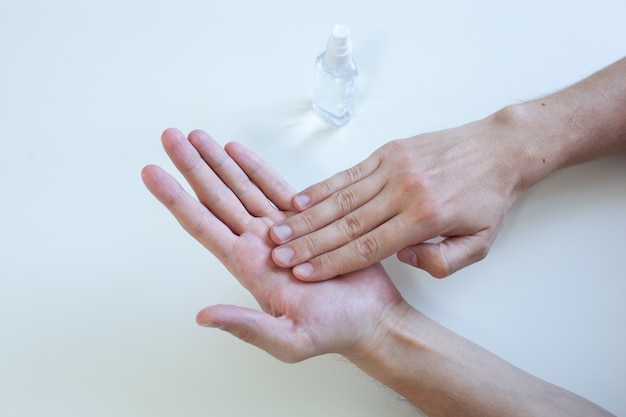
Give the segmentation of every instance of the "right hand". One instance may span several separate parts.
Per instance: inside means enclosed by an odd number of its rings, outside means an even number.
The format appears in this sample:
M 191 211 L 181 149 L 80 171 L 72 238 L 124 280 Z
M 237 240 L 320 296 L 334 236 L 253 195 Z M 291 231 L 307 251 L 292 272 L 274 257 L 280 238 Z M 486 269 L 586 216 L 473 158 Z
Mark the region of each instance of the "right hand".
M 363 162 L 304 190 L 294 198 L 294 204 L 301 213 L 273 225 L 270 234 L 272 240 L 280 246 L 273 250 L 273 260 L 281 267 L 293 267 L 294 276 L 305 281 L 320 281 L 363 268 L 396 253 L 401 261 L 425 270 L 435 277 L 444 277 L 486 256 L 502 224 L 509 209 L 521 192 L 520 180 L 516 168 L 520 163 L 514 147 L 516 130 L 511 128 L 511 115 L 504 110 L 488 118 L 457 128 L 390 142 L 383 146 Z M 438 242 L 428 241 L 435 238 L 444 238 Z

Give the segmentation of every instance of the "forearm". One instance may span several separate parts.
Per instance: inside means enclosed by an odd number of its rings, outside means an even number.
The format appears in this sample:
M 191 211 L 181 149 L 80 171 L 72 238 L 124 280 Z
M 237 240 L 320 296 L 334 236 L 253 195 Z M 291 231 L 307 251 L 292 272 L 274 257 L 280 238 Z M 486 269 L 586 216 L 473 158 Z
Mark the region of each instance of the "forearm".
M 428 416 L 482 417 L 521 416 L 610 416 L 611 414 L 592 403 L 572 393 L 532 376 L 471 342 L 442 327 L 408 305 L 404 305 L 390 312 L 369 344 L 369 349 L 349 358 L 354 364 L 373 377 L 401 394 Z
M 557 170 L 603 157 L 626 152 L 626 57 L 581 81 L 560 91 L 542 98 L 507 107 L 491 117 L 492 121 L 508 125 L 514 133 L 506 139 L 516 142 L 513 147 L 518 162 L 520 191 L 524 191 Z

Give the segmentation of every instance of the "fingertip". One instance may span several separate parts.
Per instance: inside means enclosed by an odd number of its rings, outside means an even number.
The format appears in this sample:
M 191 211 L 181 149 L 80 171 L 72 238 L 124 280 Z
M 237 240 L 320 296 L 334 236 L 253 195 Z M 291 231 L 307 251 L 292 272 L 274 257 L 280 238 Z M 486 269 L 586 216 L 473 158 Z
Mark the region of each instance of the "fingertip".
M 232 151 L 233 152 L 237 154 L 241 153 L 242 151 L 246 151 L 250 150 L 247 147 L 240 143 L 235 141 L 229 141 L 231 142 L 227 142 L 224 146 L 224 148 L 230 155 Z
M 151 183 L 151 181 L 155 174 L 155 172 L 156 166 L 151 164 L 146 166 L 142 168 L 141 173 L 140 173 L 143 184 L 148 188 Z
M 186 142 L 186 138 L 184 134 L 179 130 L 175 128 L 167 128 L 162 134 L 161 139 L 161 143 L 163 148 L 168 155 L 172 160 L 172 155 L 174 155 L 178 152 L 181 143 Z
M 277 245 L 280 245 L 284 243 L 276 234 L 272 226 L 269 231 L 269 236 L 271 241 Z
M 163 132 L 161 136 L 161 139 L 163 143 L 164 143 L 174 138 L 181 137 L 179 136 L 184 136 L 182 132 L 176 128 L 168 128 L 163 131 Z
M 205 308 L 201 310 L 196 314 L 196 323 L 201 326 L 205 326 L 211 321 L 207 320 L 207 319 L 205 311 L 206 311 L 206 308 Z
M 273 249 L 271 254 L 273 262 L 277 265 L 284 268 L 286 267 L 290 267 L 294 256 L 293 250 L 287 247 L 278 247 Z
M 141 178 L 145 186 L 150 190 L 154 190 L 157 185 L 163 181 L 165 171 L 161 167 L 151 164 L 144 167 L 141 171 Z
M 280 241 L 275 234 L 272 226 L 269 230 L 268 235 L 271 241 L 277 245 L 279 245 L 283 242 L 280 242 Z
M 314 269 L 312 265 L 308 262 L 295 266 L 292 270 L 293 275 L 298 279 L 302 281 L 305 281 L 309 282 L 318 280 L 314 278 Z
M 187 136 L 187 141 L 201 154 L 206 154 L 207 152 L 212 155 L 214 154 L 218 154 L 223 151 L 223 149 L 214 138 L 205 131 L 200 129 L 195 129 L 190 132 Z
M 286 224 L 275 224 L 270 229 L 270 236 L 273 242 L 280 245 L 289 241 L 292 235 L 292 230 L 290 226 Z
M 196 316 L 196 323 L 200 326 L 204 327 L 219 328 L 220 324 L 216 322 L 216 321 L 211 312 L 211 307 L 206 307 L 198 312 Z
M 238 142 L 232 141 L 225 144 L 224 147 L 224 151 L 250 176 L 256 174 L 259 169 L 260 169 L 262 161 L 258 155 L 244 145 Z
M 153 172 L 155 168 L 155 165 L 151 164 L 144 166 L 141 171 L 141 177 L 145 184 L 146 179 L 151 175 L 151 172 Z
M 167 128 L 163 131 L 162 136 L 181 135 L 182 135 L 182 133 L 179 129 L 172 127 L 168 128 Z
M 414 251 L 413 251 L 409 249 L 403 249 L 397 253 L 397 259 L 401 262 L 410 265 L 414 267 L 417 267 L 417 257 Z
M 210 136 L 206 131 L 199 129 L 194 129 L 188 134 L 188 138 L 201 137 L 203 138 L 210 137 Z
M 308 208 L 310 207 L 311 200 L 309 196 L 305 194 L 297 194 L 293 199 L 293 204 L 295 208 L 299 211 L 303 211 Z

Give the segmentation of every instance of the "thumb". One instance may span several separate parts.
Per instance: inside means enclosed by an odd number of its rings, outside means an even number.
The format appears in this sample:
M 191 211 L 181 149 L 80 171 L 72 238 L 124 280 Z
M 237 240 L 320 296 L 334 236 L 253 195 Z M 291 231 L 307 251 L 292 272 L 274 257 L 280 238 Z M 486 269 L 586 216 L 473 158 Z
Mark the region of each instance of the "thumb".
M 215 305 L 203 309 L 197 314 L 196 321 L 201 326 L 218 328 L 228 332 L 242 340 L 264 350 L 281 361 L 289 363 L 293 363 L 301 361 L 315 355 L 315 352 L 311 350 L 312 343 L 308 339 L 308 334 L 301 329 L 290 319 L 284 316 L 276 317 L 261 311 L 230 305 Z
M 402 250 L 397 253 L 397 258 L 402 262 L 424 270 L 437 278 L 444 278 L 469 265 L 485 258 L 490 248 L 492 241 L 487 234 L 479 234 L 449 237 L 437 243 L 427 242 L 408 247 Z

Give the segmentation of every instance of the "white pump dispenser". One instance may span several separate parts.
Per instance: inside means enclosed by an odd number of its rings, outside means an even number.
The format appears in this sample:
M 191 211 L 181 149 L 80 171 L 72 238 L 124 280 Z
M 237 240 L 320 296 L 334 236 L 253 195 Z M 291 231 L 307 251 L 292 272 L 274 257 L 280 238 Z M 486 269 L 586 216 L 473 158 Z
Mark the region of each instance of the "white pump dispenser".
M 325 50 L 316 60 L 316 68 L 313 98 L 313 106 L 317 113 L 324 119 L 337 127 L 345 125 L 353 115 L 356 91 L 358 71 L 352 59 L 352 48 L 349 30 L 345 25 L 334 25 Z

